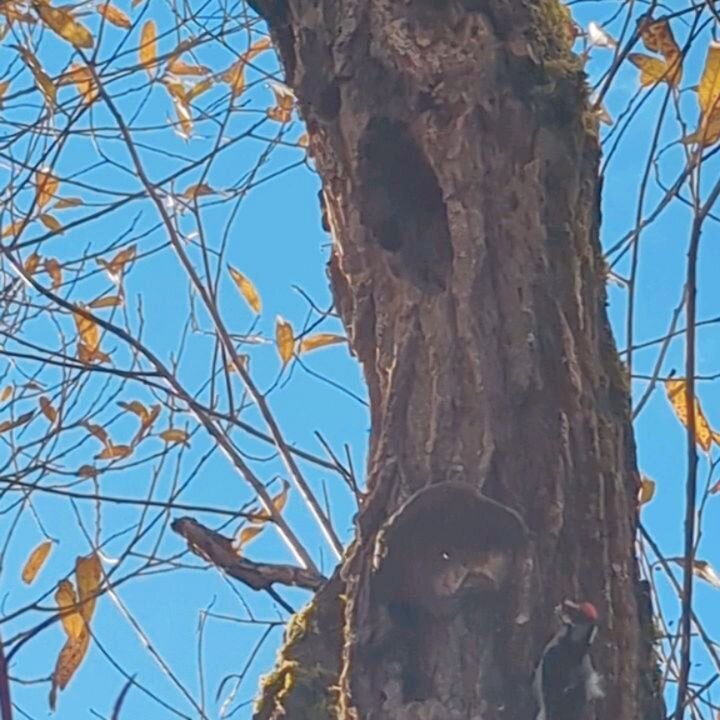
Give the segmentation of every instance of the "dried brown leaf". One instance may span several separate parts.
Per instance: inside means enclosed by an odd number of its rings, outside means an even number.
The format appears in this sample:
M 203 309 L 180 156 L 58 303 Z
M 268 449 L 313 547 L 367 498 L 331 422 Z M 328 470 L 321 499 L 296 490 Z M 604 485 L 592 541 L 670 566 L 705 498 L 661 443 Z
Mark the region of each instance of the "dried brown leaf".
M 57 691 L 65 688 L 81 664 L 88 650 L 90 639 L 89 631 L 84 625 L 80 636 L 76 638 L 68 638 L 57 659 L 52 678 L 52 683 L 49 700 L 51 710 L 55 711 L 57 700 Z
M 99 309 L 116 307 L 124 305 L 124 301 L 122 297 L 117 295 L 109 295 L 97 299 L 91 302 L 88 306 L 94 309 Z
M 96 424 L 88 422 L 85 422 L 84 425 L 88 432 L 102 442 L 106 446 L 110 446 L 110 438 L 106 430 L 100 426 Z
M 59 288 L 62 284 L 63 278 L 61 266 L 56 258 L 47 258 L 44 262 L 44 269 L 50 277 L 52 285 L 51 286 L 53 290 Z
M 24 269 L 27 274 L 30 275 L 34 274 L 38 267 L 41 259 L 39 254 L 33 253 L 27 257 L 24 263 Z
M 55 217 L 48 213 L 43 213 L 39 215 L 39 219 L 47 228 L 56 233 L 60 234 L 64 234 L 62 224 Z
M 42 209 L 45 205 L 53 199 L 59 187 L 59 179 L 52 173 L 50 169 L 43 169 L 36 172 L 35 186 L 36 190 L 36 202 L 38 207 Z
M 131 19 L 122 11 L 116 7 L 107 3 L 101 3 L 96 6 L 96 11 L 110 23 L 118 27 L 125 29 L 130 29 L 132 25 Z
M 100 460 L 113 460 L 122 459 L 130 456 L 133 452 L 133 447 L 128 445 L 108 445 L 98 454 L 93 458 Z
M 54 206 L 54 209 L 57 210 L 80 206 L 84 205 L 84 201 L 80 198 L 76 197 L 69 197 L 67 198 L 62 198 L 57 201 Z
M 58 412 L 53 406 L 50 400 L 45 396 L 41 396 L 38 400 L 41 411 L 50 422 L 53 423 L 57 420 L 58 416 Z
M 6 432 L 24 425 L 30 421 L 34 415 L 34 411 L 29 411 L 19 416 L 15 419 L 7 420 L 0 422 L 0 433 Z

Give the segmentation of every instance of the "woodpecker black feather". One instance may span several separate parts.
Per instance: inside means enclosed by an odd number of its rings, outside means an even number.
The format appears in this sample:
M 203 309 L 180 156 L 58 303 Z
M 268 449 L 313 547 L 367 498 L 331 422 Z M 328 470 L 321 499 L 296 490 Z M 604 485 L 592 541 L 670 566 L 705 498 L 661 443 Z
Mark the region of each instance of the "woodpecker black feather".
M 579 604 L 566 600 L 561 607 L 560 615 L 562 622 L 561 628 L 546 646 L 535 673 L 534 688 L 538 710 L 536 720 L 582 720 L 588 703 L 602 696 L 600 677 L 594 668 L 589 654 L 591 646 L 597 632 L 598 616 L 594 606 L 587 602 Z

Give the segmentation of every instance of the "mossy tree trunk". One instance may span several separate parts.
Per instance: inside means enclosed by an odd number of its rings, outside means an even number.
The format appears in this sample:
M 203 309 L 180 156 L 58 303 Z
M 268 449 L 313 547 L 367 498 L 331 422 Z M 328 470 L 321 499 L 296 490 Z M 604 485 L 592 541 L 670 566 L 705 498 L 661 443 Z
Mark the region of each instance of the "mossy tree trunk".
M 372 425 L 367 498 L 359 514 L 356 538 L 340 571 L 293 626 L 277 668 L 263 689 L 256 718 L 392 720 L 521 719 L 533 717 L 530 683 L 533 666 L 553 626 L 553 608 L 564 598 L 591 600 L 600 610 L 602 621 L 594 661 L 606 679 L 606 698 L 587 714 L 600 720 L 655 720 L 650 625 L 634 552 L 638 487 L 626 381 L 607 322 L 599 230 L 598 138 L 581 70 L 570 52 L 568 17 L 553 0 L 254 0 L 250 3 L 266 19 L 309 130 L 310 151 L 323 181 L 326 211 L 335 240 L 329 270 L 336 303 L 369 385 Z

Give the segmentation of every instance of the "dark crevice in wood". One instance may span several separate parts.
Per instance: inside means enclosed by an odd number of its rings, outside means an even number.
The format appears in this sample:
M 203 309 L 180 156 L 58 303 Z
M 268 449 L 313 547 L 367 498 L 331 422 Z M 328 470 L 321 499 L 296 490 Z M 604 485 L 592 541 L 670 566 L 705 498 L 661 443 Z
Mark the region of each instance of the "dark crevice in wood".
M 398 274 L 414 283 L 423 290 L 445 289 L 453 256 L 445 207 L 437 178 L 424 154 L 405 125 L 380 117 L 371 120 L 359 143 L 359 171 L 360 181 L 366 190 L 361 197 L 361 215 L 371 237 L 385 250 L 398 256 L 398 262 L 390 262 L 391 266 Z

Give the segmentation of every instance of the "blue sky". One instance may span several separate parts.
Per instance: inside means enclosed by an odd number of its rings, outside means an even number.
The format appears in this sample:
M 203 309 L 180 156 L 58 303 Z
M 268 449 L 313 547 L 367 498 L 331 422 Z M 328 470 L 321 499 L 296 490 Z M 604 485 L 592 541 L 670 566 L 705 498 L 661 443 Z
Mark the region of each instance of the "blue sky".
M 92 627 L 96 638 L 82 667 L 59 698 L 58 720 L 108 716 L 128 672 L 177 710 L 178 716 L 133 687 L 126 699 L 123 717 L 198 717 L 179 685 L 197 698 L 204 682 L 207 717 L 216 717 L 234 682 L 229 680 L 216 701 L 219 680 L 240 670 L 266 628 L 248 623 L 247 602 L 255 618 L 276 621 L 280 617 L 271 600 L 231 583 L 189 556 L 181 569 L 134 578 L 99 600 Z M 288 146 L 275 149 L 257 177 L 270 178 L 241 197 L 242 181 L 280 126 L 267 121 L 251 137 L 221 151 L 205 179 L 219 194 L 202 199 L 202 224 L 209 248 L 223 249 L 218 306 L 230 332 L 273 338 L 276 315 L 283 315 L 298 332 L 313 314 L 297 286 L 321 309 L 331 303 L 325 271 L 329 239 L 320 226 L 316 176 L 302 164 L 305 150 Z M 188 333 L 178 368 L 179 379 L 194 393 L 204 384 L 214 354 L 208 317 L 190 291 L 149 199 L 141 196 L 108 215 L 41 243 L 41 255 L 69 262 L 61 296 L 84 303 L 113 287 L 105 275 L 78 261 L 87 247 L 108 259 L 120 248 L 136 242 L 140 256 L 125 280 L 127 322 L 133 332 L 139 329 L 138 298 L 142 297 L 143 339 L 164 362 L 172 363 L 192 304 L 200 329 Z M 242 345 L 249 354 L 251 374 L 267 398 L 288 442 L 321 455 L 318 430 L 337 454 L 350 446 L 354 465 L 362 478 L 369 425 L 365 404 L 331 387 L 327 379 L 365 397 L 360 369 L 344 345 L 318 350 L 303 360 L 320 379 L 296 364 L 284 373 L 273 343 Z M 98 526 L 94 503 L 78 501 L 75 507 L 53 496 L 34 493 L 34 512 L 23 511 L 7 545 L 0 576 L 3 615 L 37 601 L 71 571 L 76 555 L 87 553 Z M 128 463 L 100 477 L 101 492 L 124 497 L 166 497 L 178 483 L 188 482 L 179 501 L 234 509 L 254 499 L 245 482 L 199 430 L 188 449 L 174 448 L 164 461 L 152 457 L 163 445 L 153 438 L 137 452 L 147 463 Z M 640 470 L 657 481 L 657 494 L 641 516 L 670 557 L 681 554 L 685 466 L 685 433 L 658 387 L 636 424 Z M 149 92 L 143 77 L 119 75 L 109 85 L 138 145 L 144 167 L 154 184 L 206 153 L 219 134 L 217 123 L 196 118 L 195 136 L 187 143 L 167 127 L 174 110 L 167 93 L 157 81 Z M 91 206 L 143 189 L 123 143 L 113 137 L 112 115 L 98 104 L 75 127 L 104 129 L 94 139 L 78 134 L 68 140 L 55 170 L 61 178 L 60 195 L 84 197 L 85 207 L 62 211 L 63 222 L 84 217 Z M 677 201 L 641 237 L 635 336 L 639 342 L 662 336 L 680 299 L 691 216 Z M 648 142 L 666 89 L 655 88 L 623 135 L 622 148 L 607 167 L 603 203 L 603 243 L 609 248 L 634 225 L 638 185 L 648 154 Z M 157 401 L 140 383 L 120 384 L 95 375 L 85 379 L 68 421 L 79 421 L 90 409 L 118 443 L 128 442 L 138 423 L 117 408 L 117 400 Z M 221 136 L 234 139 L 261 118 L 274 99 L 263 72 L 275 69 L 269 53 L 248 74 L 249 89 Z M 12 673 L 30 680 L 47 678 L 65 637 L 56 623 L 20 650 Z M 45 138 L 31 151 L 26 137 L 7 147 L 8 125 L 40 107 L 39 94 L 7 103 L 0 116 L 0 179 L 8 181 L 9 157 L 37 156 L 51 141 Z M 307 480 L 321 497 L 325 483 L 336 530 L 346 541 L 351 535 L 354 503 L 338 477 L 303 462 Z M 702 245 L 698 315 L 701 320 L 717 314 L 716 268 L 720 267 L 714 225 L 709 224 Z M 106 572 L 127 544 L 128 528 L 139 519 L 139 508 L 111 506 L 102 513 L 100 536 L 106 544 Z M 260 675 L 271 668 L 282 631 L 276 627 L 260 649 L 234 700 L 242 705 L 232 717 L 248 718 Z M 330 573 L 334 559 L 294 490 L 284 513 L 324 570 Z M 230 435 L 265 483 L 286 472 L 266 445 L 235 432 Z M 42 312 L 26 324 L 27 338 L 51 348 L 59 347 L 58 327 L 72 339 L 75 325 L 67 313 L 55 319 Z M 605 103 L 616 120 L 638 91 L 638 70 L 628 64 L 621 69 Z M 29 588 L 19 581 L 20 570 L 31 548 L 46 536 L 59 541 L 38 581 Z M 661 132 L 663 180 L 674 179 L 683 157 L 676 140 L 683 134 L 671 112 Z M 64 433 L 62 443 L 79 445 L 56 464 L 68 472 L 91 459 L 101 445 L 79 427 Z M 46 718 L 48 683 L 13 684 L 14 699 L 27 717 Z M 182 550 L 181 541 L 159 523 L 137 550 L 168 559 Z M 291 555 L 270 528 L 248 546 L 248 556 L 257 560 L 292 561 Z M 228 262 L 251 278 L 262 296 L 263 311 L 257 319 L 234 287 L 225 267 Z M 60 73 L 71 55 L 67 44 L 48 34 L 38 54 L 49 73 Z M 716 325 L 699 331 L 699 373 L 714 374 L 719 339 Z M 716 501 L 710 499 L 699 556 L 718 566 Z M 42 607 L 0 627 L 4 640 L 44 619 L 55 608 L 51 595 L 39 601 Z M 625 346 L 626 290 L 610 284 L 610 312 L 619 347 Z M 698 609 L 713 637 L 720 632 L 712 612 L 717 590 L 698 582 Z M 684 87 L 697 83 L 710 34 L 706 31 L 686 62 Z M 720 428 L 719 393 L 713 382 L 700 382 L 699 392 L 707 417 Z M 577 22 L 603 21 L 616 7 L 609 2 L 574 7 Z M 186 250 L 198 269 L 204 261 L 191 235 L 198 227 L 189 212 L 178 219 L 178 230 L 190 238 Z M 198 60 L 218 69 L 233 61 L 232 52 L 212 44 L 198 52 Z M 128 367 L 133 357 L 121 341 L 108 337 L 102 341 L 116 366 Z M 164 407 L 157 429 L 171 425 L 196 429 L 195 420 L 181 408 L 173 414 Z M 682 369 L 684 346 L 682 336 L 673 342 L 661 372 Z M 591 78 L 598 78 L 611 61 L 611 51 L 596 49 L 587 67 Z M 650 373 L 659 346 L 637 352 L 635 372 Z M 112 67 L 132 67 L 140 29 L 134 28 L 124 55 Z M 124 31 L 109 27 L 100 59 L 124 41 Z M 687 90 L 679 102 L 688 119 L 696 121 L 695 95 Z M 198 622 L 209 607 L 202 642 L 203 680 L 198 675 Z M 193 170 L 162 190 L 180 192 L 200 177 Z M 166 8 L 157 4 L 151 12 L 162 32 L 173 21 Z M 226 101 L 219 87 L 198 104 L 208 111 Z M 50 396 L 62 373 L 51 368 L 40 374 Z M 7 37 L 0 48 L 0 67 L 18 57 Z M 670 620 L 678 613 L 666 584 L 658 583 Z M 0 541 L 4 541 L 17 510 L 0 515 Z M 284 589 L 281 594 L 296 607 L 303 605 L 305 594 Z M 148 651 L 133 624 L 142 628 L 165 668 Z M 2 384 L 21 382 L 20 369 L 10 366 Z M 339 322 L 328 318 L 316 330 L 340 333 Z M 35 221 L 21 239 L 38 237 L 47 232 Z M 230 45 L 240 53 L 247 45 L 245 34 L 235 34 Z M 293 143 L 303 130 L 296 120 L 283 139 Z M 42 418 L 33 423 L 25 439 L 43 436 Z M 256 410 L 248 406 L 240 418 L 261 426 Z M 672 24 L 679 42 L 685 41 L 686 27 L 681 19 Z M 173 50 L 177 38 L 161 36 L 160 52 Z M 651 181 L 646 206 L 651 208 L 661 193 Z M 75 104 L 75 88 L 63 87 L 60 100 Z M 122 563 L 117 576 L 129 575 L 140 559 Z M 61 474 L 46 476 L 44 484 L 73 480 Z M 11 88 L 31 86 L 26 70 Z M 232 392 L 239 405 L 244 401 L 237 377 Z M 716 175 L 713 163 L 703 174 L 708 185 Z M 36 397 L 25 399 L 17 412 L 36 405 Z M 132 14 L 134 21 L 149 10 L 141 5 Z M 97 163 L 99 150 L 115 163 Z M 642 393 L 645 382 L 637 379 L 632 391 Z M 209 514 L 197 517 L 211 525 L 218 520 Z M 54 127 L 62 129 L 66 120 L 58 113 Z M 701 487 L 707 470 L 704 458 L 700 466 Z M 615 269 L 627 275 L 627 258 Z M 91 482 L 75 488 L 92 493 Z M 129 3 L 116 3 L 130 14 Z M 122 311 L 111 317 L 122 324 Z

